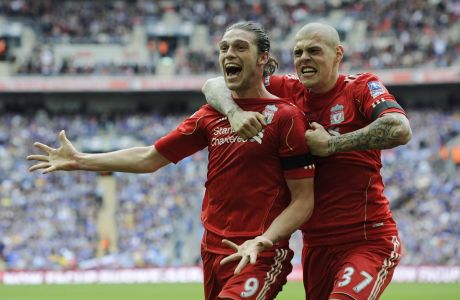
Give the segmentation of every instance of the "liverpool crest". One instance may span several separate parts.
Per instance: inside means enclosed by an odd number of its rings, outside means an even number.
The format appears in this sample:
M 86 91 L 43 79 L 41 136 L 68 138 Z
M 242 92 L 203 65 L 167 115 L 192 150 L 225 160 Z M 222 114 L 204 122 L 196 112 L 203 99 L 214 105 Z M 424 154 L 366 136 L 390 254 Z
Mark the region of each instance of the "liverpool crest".
M 265 117 L 267 125 L 271 123 L 275 114 L 275 112 L 279 109 L 275 106 L 277 105 L 267 105 L 262 113 Z
M 332 126 L 334 124 L 339 124 L 343 122 L 344 120 L 344 106 L 339 104 L 338 104 L 331 108 L 330 122 Z

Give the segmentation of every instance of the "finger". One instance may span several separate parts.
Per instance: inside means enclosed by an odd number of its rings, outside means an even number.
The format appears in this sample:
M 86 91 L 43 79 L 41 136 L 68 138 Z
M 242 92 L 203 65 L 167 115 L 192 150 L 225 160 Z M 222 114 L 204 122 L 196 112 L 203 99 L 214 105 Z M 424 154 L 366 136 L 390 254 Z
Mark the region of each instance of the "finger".
M 56 166 L 50 166 L 50 167 L 44 170 L 43 173 L 44 174 L 50 173 L 55 171 L 57 170 Z
M 37 142 L 33 144 L 35 145 L 34 146 L 39 149 L 45 152 L 49 153 L 53 151 L 54 149 L 55 151 L 55 149 L 48 146 L 42 143 Z
M 35 165 L 34 165 L 28 169 L 30 170 L 28 171 L 32 172 L 36 170 L 41 169 L 49 168 L 51 165 L 48 163 L 40 163 Z
M 243 256 L 241 260 L 235 270 L 234 274 L 239 274 L 243 268 L 247 265 L 249 259 L 248 256 Z
M 247 134 L 248 138 L 252 138 L 254 136 L 258 134 L 258 133 L 262 128 L 262 126 L 258 123 L 255 121 L 253 122 L 244 124 L 241 129 L 243 131 Z
M 267 125 L 265 116 L 263 114 L 259 113 L 258 114 L 257 112 L 256 117 L 260 123 L 261 125 L 265 127 Z
M 224 265 L 225 264 L 232 261 L 238 260 L 242 257 L 241 256 L 239 253 L 235 253 L 226 257 L 221 260 L 220 265 Z
M 238 135 L 239 136 L 245 139 L 249 139 L 254 135 L 248 130 L 246 129 L 248 128 L 241 127 L 240 129 L 236 130 L 235 130 Z
M 255 264 L 257 259 L 258 253 L 256 251 L 252 251 L 254 252 L 251 252 L 249 256 L 250 256 L 250 264 Z
M 226 245 L 234 250 L 238 251 L 239 248 L 237 244 L 233 243 L 233 242 L 226 239 L 224 239 L 223 238 L 222 243 Z
M 68 143 L 69 141 L 66 136 L 65 131 L 66 130 L 61 130 L 59 134 L 59 137 L 61 144 Z
M 259 119 L 256 115 L 256 118 L 251 119 L 250 122 L 250 126 L 252 127 L 252 131 L 256 131 L 256 133 L 260 132 L 262 130 L 263 126 L 263 124 L 261 124 Z
M 39 161 L 48 162 L 49 160 L 48 156 L 42 155 L 30 155 L 25 158 L 28 160 L 34 160 Z
M 316 122 L 312 122 L 311 125 L 314 129 L 324 128 L 323 127 L 323 126 Z

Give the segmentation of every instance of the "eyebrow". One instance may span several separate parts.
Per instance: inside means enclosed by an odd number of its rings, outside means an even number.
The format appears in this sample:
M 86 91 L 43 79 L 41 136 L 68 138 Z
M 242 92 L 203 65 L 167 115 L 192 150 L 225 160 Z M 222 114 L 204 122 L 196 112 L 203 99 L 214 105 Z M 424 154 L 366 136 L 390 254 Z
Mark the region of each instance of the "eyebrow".
M 318 49 L 322 49 L 322 47 L 318 45 L 311 45 L 313 46 L 303 47 L 295 46 L 293 50 L 294 51 L 302 50 L 306 49 L 307 50 Z
M 219 45 L 226 44 L 236 44 L 241 43 L 249 45 L 251 43 L 245 40 L 237 39 L 234 40 L 230 41 L 230 42 L 227 40 L 221 40 L 223 41 L 219 42 Z

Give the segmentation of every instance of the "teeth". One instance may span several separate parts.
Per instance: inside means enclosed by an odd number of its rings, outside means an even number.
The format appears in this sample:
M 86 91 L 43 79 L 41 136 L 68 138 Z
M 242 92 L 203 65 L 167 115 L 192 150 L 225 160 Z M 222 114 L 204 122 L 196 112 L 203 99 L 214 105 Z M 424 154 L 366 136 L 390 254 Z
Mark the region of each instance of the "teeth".
M 233 67 L 238 67 L 236 68 L 241 67 L 239 65 L 230 63 L 225 65 L 226 68 Z
M 301 70 L 302 73 L 313 72 L 317 71 L 313 68 L 311 67 L 303 67 Z

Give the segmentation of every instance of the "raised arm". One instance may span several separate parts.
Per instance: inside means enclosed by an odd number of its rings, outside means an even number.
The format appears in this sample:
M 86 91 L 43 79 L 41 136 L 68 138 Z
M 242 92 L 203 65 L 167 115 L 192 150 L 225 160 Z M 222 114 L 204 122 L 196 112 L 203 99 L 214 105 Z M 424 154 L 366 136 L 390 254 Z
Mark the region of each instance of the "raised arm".
M 42 170 L 44 174 L 56 171 L 72 171 L 76 170 L 93 171 L 127 172 L 132 173 L 148 173 L 153 172 L 171 162 L 163 156 L 156 150 L 154 146 L 136 147 L 111 152 L 92 154 L 79 152 L 67 138 L 64 131 L 59 133 L 60 147 L 56 149 L 38 142 L 33 145 L 47 154 L 45 155 L 30 155 L 26 158 L 30 160 L 38 162 L 29 169 L 31 171 Z
M 385 114 L 375 120 L 367 126 L 355 131 L 341 135 L 331 136 L 322 126 L 317 123 L 312 124 L 313 129 L 307 130 L 306 135 L 307 143 L 313 155 L 324 156 L 328 156 L 338 152 L 352 151 L 357 150 L 377 150 L 388 149 L 403 145 L 408 143 L 412 137 L 412 133 L 408 119 L 403 114 L 394 112 Z
M 242 110 L 235 102 L 232 98 L 230 90 L 226 86 L 224 78 L 222 76 L 211 79 L 208 79 L 202 87 L 202 91 L 205 96 L 207 103 L 224 115 L 228 117 L 232 129 L 240 136 L 247 139 L 251 138 L 257 135 L 266 124 L 264 116 L 258 112 L 246 111 Z
M 283 211 L 272 223 L 268 229 L 261 235 L 240 245 L 237 245 L 230 241 L 226 240 L 222 241 L 237 252 L 223 259 L 221 264 L 240 259 L 239 263 L 235 270 L 236 275 L 249 263 L 254 264 L 259 253 L 272 246 L 282 240 L 290 237 L 295 230 L 296 230 L 312 216 L 314 205 L 314 197 L 313 178 L 304 178 L 306 179 L 286 180 L 288 186 L 291 193 L 291 202 Z

